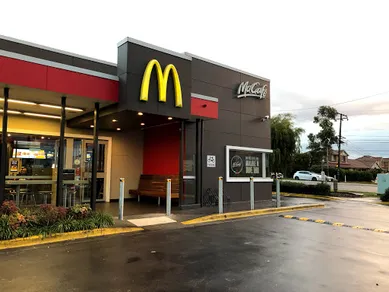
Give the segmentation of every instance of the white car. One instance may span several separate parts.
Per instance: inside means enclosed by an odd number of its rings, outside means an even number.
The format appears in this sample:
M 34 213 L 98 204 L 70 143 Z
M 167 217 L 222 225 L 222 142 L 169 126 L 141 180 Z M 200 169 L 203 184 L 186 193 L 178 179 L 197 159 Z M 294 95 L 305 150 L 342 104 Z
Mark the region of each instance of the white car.
M 322 180 L 322 179 L 321 175 L 310 171 L 298 171 L 293 175 L 293 179 L 298 180 L 305 180 L 314 181 L 318 181 Z

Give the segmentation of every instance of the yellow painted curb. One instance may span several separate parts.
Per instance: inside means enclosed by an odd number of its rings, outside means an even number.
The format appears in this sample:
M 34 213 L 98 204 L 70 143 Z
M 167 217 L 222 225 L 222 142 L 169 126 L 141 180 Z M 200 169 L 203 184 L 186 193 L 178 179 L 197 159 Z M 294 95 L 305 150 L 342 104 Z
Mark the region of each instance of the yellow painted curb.
M 389 202 L 377 202 L 377 204 L 385 205 L 389 205 Z
M 7 240 L 0 241 L 0 250 L 8 249 L 12 248 L 25 247 L 35 245 L 47 244 L 52 243 L 79 239 L 110 235 L 119 234 L 125 233 L 136 232 L 144 230 L 143 228 L 129 227 L 124 227 L 122 228 L 104 228 L 91 230 L 79 231 L 63 233 L 58 233 L 50 235 L 46 237 L 40 236 L 34 236 L 23 238 L 19 238 Z
M 335 201 L 340 201 L 344 200 L 344 199 L 336 197 L 325 196 L 311 195 L 307 194 L 303 194 L 285 193 L 281 192 L 280 194 L 283 196 L 287 197 L 291 197 L 306 198 L 322 200 Z M 273 192 L 272 194 L 274 195 L 275 193 Z
M 299 205 L 291 206 L 276 208 L 270 208 L 264 209 L 252 210 L 233 212 L 221 214 L 214 214 L 202 217 L 197 218 L 190 220 L 181 222 L 182 224 L 187 225 L 201 224 L 203 223 L 233 219 L 248 217 L 265 215 L 285 212 L 292 211 L 303 210 L 315 208 L 323 208 L 326 206 L 323 204 L 308 204 L 304 205 Z

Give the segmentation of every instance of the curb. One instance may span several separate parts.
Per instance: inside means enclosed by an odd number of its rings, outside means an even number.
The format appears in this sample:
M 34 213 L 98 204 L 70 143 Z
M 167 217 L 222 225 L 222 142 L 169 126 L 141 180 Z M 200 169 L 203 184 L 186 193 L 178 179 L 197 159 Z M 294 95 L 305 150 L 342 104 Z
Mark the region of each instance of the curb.
M 143 228 L 127 227 L 121 228 L 104 228 L 91 230 L 75 231 L 76 232 L 58 233 L 54 234 L 44 237 L 41 235 L 34 236 L 23 238 L 19 238 L 7 240 L 0 241 L 0 250 L 38 245 L 45 244 L 81 239 L 111 235 L 142 231 L 144 230 Z
M 306 198 L 322 200 L 333 201 L 344 201 L 344 199 L 336 197 L 324 196 L 313 195 L 305 194 L 300 194 L 286 193 L 282 193 L 281 191 L 281 195 L 285 197 L 291 197 Z M 272 193 L 272 195 L 275 195 L 275 193 Z
M 276 208 L 268 208 L 264 209 L 252 210 L 233 212 L 221 214 L 214 214 L 185 221 L 181 222 L 181 224 L 186 225 L 192 225 L 206 223 L 210 222 L 227 220 L 232 219 L 249 217 L 280 213 L 290 211 L 303 210 L 317 208 L 323 208 L 326 206 L 323 204 L 307 204 L 305 205 L 299 205 L 291 206 Z
M 384 205 L 389 206 L 389 202 L 377 202 L 376 204 Z

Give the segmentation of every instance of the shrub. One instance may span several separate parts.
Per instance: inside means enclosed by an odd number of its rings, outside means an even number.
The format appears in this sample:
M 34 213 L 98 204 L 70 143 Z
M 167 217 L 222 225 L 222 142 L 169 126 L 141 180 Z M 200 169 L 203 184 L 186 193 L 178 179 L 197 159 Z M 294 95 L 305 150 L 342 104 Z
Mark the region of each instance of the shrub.
M 35 235 L 47 236 L 53 233 L 59 233 L 107 227 L 114 225 L 113 216 L 106 214 L 92 211 L 90 207 L 86 205 L 77 205 L 71 208 L 57 207 L 50 205 L 42 205 L 38 207 L 19 210 L 11 200 L 3 204 L 0 209 L 2 213 L 0 215 L 0 240 L 4 240 L 19 237 L 25 237 Z
M 74 217 L 77 218 L 84 218 L 88 217 L 92 213 L 92 209 L 87 205 L 76 205 L 70 208 L 69 214 Z
M 385 202 L 389 202 L 389 188 L 387 189 L 386 189 L 384 194 L 383 195 L 382 193 L 380 197 L 381 201 Z
M 19 212 L 19 208 L 16 205 L 14 201 L 11 201 L 7 200 L 3 202 L 0 208 L 0 214 L 10 215 L 15 214 Z
M 346 175 L 346 180 L 352 182 L 350 181 L 370 182 L 375 179 L 376 175 L 381 171 L 375 170 L 365 170 L 367 171 L 356 170 L 340 169 L 340 177 L 337 179 L 343 182 Z M 329 168 L 329 175 L 332 177 L 337 176 L 337 168 Z M 321 172 L 321 166 L 312 166 L 310 170 L 314 172 L 319 173 Z M 325 166 L 324 170 L 327 174 L 327 170 Z
M 329 184 L 319 183 L 315 185 L 307 185 L 303 183 L 293 182 L 280 182 L 280 190 L 281 192 L 292 193 L 309 194 L 320 195 L 325 196 L 330 195 L 330 186 Z M 275 181 L 273 184 L 273 190 L 274 192 L 276 188 L 275 185 Z

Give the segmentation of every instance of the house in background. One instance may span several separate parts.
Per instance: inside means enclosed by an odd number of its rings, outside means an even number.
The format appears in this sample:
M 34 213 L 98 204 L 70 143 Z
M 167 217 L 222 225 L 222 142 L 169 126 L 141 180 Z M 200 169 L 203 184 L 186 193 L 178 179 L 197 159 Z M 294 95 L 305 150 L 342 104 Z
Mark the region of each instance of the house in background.
M 350 159 L 348 153 L 344 150 L 340 150 L 340 167 L 343 169 L 357 170 L 361 170 L 382 169 L 380 164 L 383 159 L 379 157 L 365 156 L 355 159 Z M 329 152 L 328 163 L 330 167 L 338 167 L 338 162 L 339 152 L 336 150 L 332 150 Z M 389 158 L 388 163 L 389 165 Z

